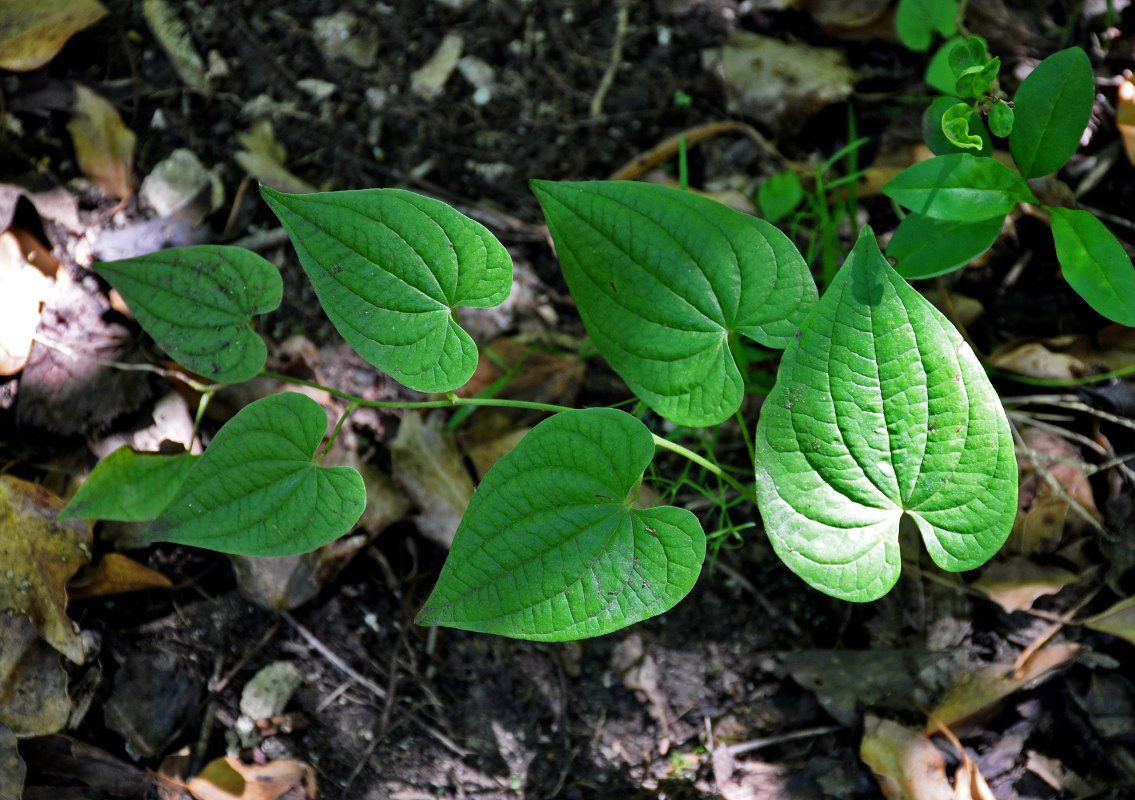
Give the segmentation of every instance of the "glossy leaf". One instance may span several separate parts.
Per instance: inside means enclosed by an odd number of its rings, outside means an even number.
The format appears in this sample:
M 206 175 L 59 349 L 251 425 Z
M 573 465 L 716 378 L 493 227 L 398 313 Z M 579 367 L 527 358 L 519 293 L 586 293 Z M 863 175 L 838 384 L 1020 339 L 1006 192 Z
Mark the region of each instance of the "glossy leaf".
M 1003 216 L 975 222 L 964 222 L 939 220 L 917 214 L 909 214 L 897 227 L 888 245 L 887 257 L 894 260 L 896 271 L 906 279 L 925 279 L 948 273 L 969 263 L 987 251 L 996 240 L 1004 222 Z
M 943 129 L 943 117 L 946 111 L 958 104 L 957 98 L 949 96 L 935 98 L 922 115 L 922 133 L 926 144 L 935 155 L 943 155 L 953 153 L 967 152 L 966 148 L 959 147 L 948 139 Z M 980 138 L 981 146 L 977 154 L 983 156 L 992 154 L 992 145 L 990 136 L 985 124 L 979 115 L 972 115 L 968 121 L 968 132 Z
M 988 116 L 990 129 L 994 135 L 1001 137 L 1006 137 L 1010 135 L 1013 128 L 1015 117 L 1014 111 L 1010 106 L 1003 102 L 997 102 L 990 107 Z
M 698 577 L 705 554 L 705 536 L 691 512 L 670 506 L 640 510 L 633 505 L 641 475 L 653 457 L 655 446 L 647 427 L 626 413 L 611 409 L 587 409 L 561 413 L 539 424 L 486 474 L 457 532 L 448 561 L 416 622 L 544 641 L 562 641 L 604 634 L 666 611 L 689 592 Z
M 883 193 L 917 213 L 943 220 L 978 221 L 1005 215 L 1019 202 L 1035 200 L 1024 181 L 1018 174 L 991 158 L 983 158 L 965 153 L 938 156 L 915 164 L 902 172 L 884 186 Z
M 1112 320 L 1126 326 L 1135 326 L 1135 270 L 1122 245 L 1095 216 L 1085 211 L 1062 208 L 1049 208 L 1052 218 L 1052 230 L 1057 253 L 1065 278 L 1075 291 L 1099 313 Z
M 278 271 L 270 262 L 250 251 L 230 246 L 202 245 L 161 251 L 130 259 L 96 264 L 95 269 L 122 295 L 139 323 L 161 348 L 187 369 L 217 382 L 234 383 L 251 379 L 263 368 L 267 355 L 266 345 L 250 326 L 251 316 L 275 310 L 282 298 L 283 284 Z
M 1043 60 L 1022 82 L 1014 98 L 1015 122 L 1009 141 L 1010 150 L 1021 173 L 1027 178 L 1049 174 L 1063 166 L 1077 149 L 1091 113 L 1095 90 L 1094 77 L 1090 60 L 1081 48 L 1070 48 L 1054 54 Z
M 60 519 L 77 518 L 124 521 L 146 521 L 155 519 L 176 495 L 189 471 L 200 456 L 187 453 L 169 455 L 136 452 L 125 446 L 116 450 L 97 464 L 93 471 L 59 515 Z
M 1017 471 L 1010 429 L 999 400 L 975 356 L 948 321 L 902 279 L 881 256 L 870 230 L 866 228 L 836 279 L 804 323 L 796 343 L 785 351 L 775 386 L 762 408 L 756 435 L 758 494 L 761 513 L 774 548 L 788 566 L 813 586 L 843 600 L 868 601 L 885 594 L 900 576 L 899 527 L 904 514 L 915 524 L 934 562 L 951 572 L 977 567 L 995 553 L 1010 532 L 1017 505 Z
M 784 348 L 818 294 L 806 264 L 788 238 L 772 225 L 697 195 L 656 185 L 627 182 L 560 183 L 536 180 L 532 186 L 544 211 L 568 285 L 595 346 L 639 398 L 664 417 L 680 424 L 698 426 L 718 424 L 739 409 L 744 384 L 736 356 L 738 334 L 769 347 Z
M 363 358 L 408 387 L 423 392 L 446 392 L 466 384 L 477 366 L 478 350 L 470 335 L 458 324 L 455 308 L 462 306 L 485 308 L 500 304 L 511 292 L 512 262 L 507 251 L 486 228 L 439 201 L 395 188 L 292 195 L 261 187 L 261 192 L 289 234 L 304 269 L 324 309 L 341 336 Z
M 323 439 L 328 422 L 326 413 L 313 399 L 289 392 L 265 397 L 246 406 L 223 427 L 185 477 L 180 490 L 145 534 L 147 540 L 176 542 L 234 554 L 265 556 L 294 555 L 310 551 L 349 532 L 363 512 L 366 496 L 362 478 L 352 467 L 321 467 L 314 464 L 314 454 Z

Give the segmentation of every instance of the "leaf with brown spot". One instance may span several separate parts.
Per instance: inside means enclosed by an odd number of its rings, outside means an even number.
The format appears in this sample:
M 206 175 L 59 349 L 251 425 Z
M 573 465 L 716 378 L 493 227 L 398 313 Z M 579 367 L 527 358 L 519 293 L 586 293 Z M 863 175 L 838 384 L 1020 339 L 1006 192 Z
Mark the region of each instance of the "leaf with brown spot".
M 16 71 L 28 71 L 41 67 L 55 56 L 73 34 L 93 24 L 108 13 L 106 8 L 96 0 L 17 0 L 0 3 L 0 68 Z
M 66 583 L 91 557 L 92 534 L 86 523 L 76 520 L 61 522 L 55 519 L 64 502 L 39 485 L 8 476 L 0 476 L 0 611 L 28 615 L 44 640 L 75 663 L 84 663 L 84 646 L 76 625 L 66 615 Z
M 122 121 L 116 109 L 104 97 L 76 83 L 74 114 L 66 126 L 71 136 L 80 170 L 110 198 L 124 199 L 133 195 L 133 171 L 136 136 Z

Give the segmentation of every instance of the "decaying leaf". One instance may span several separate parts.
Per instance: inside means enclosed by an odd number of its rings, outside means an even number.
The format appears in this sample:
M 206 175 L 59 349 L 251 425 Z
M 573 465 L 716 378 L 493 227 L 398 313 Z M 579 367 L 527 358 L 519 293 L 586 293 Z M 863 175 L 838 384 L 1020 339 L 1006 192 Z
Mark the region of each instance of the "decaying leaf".
M 23 369 L 27 362 L 38 325 L 42 306 L 51 290 L 52 283 L 44 274 L 28 263 L 16 235 L 11 231 L 0 234 L 0 283 L 5 289 L 0 295 L 0 376 L 14 375 Z
M 1116 113 L 1116 123 L 1123 140 L 1125 153 L 1129 162 L 1135 165 L 1135 81 L 1128 75 L 1119 86 Z
M 864 735 L 860 750 L 860 758 L 873 770 L 886 800 L 954 800 L 954 794 L 947 777 L 945 758 L 936 746 L 925 735 L 888 720 L 868 715 L 864 719 Z
M 1083 620 L 1081 623 L 1094 630 L 1114 635 L 1124 639 L 1129 642 L 1135 643 L 1135 597 L 1129 597 L 1122 600 L 1103 612 Z
M 395 440 L 391 445 L 393 478 L 419 507 L 420 512 L 414 519 L 422 534 L 446 548 L 451 546 L 455 532 L 473 494 L 474 486 L 461 454 L 451 437 L 426 424 L 418 413 L 409 413 L 404 416 Z
M 994 563 L 985 568 L 981 576 L 973 585 L 1009 613 L 1031 607 L 1034 601 L 1042 596 L 1055 594 L 1065 587 L 1080 581 L 1078 576 L 1062 568 L 1041 566 L 1025 558 L 1014 557 L 1002 562 Z
M 284 165 L 286 158 L 286 151 L 275 139 L 271 122 L 265 119 L 256 121 L 247 132 L 237 135 L 237 139 L 244 149 L 235 153 L 234 158 L 238 164 L 247 171 L 249 175 L 266 185 L 279 191 L 293 194 L 315 192 L 316 188 L 290 172 Z
M 39 68 L 52 59 L 73 34 L 93 24 L 108 13 L 105 7 L 96 0 L 9 0 L 0 4 L 0 68 L 16 71 L 25 71 Z
M 1045 429 L 1030 427 L 1023 431 L 1022 440 L 1026 453 L 1019 461 L 1021 476 L 1018 512 L 1007 548 L 1025 555 L 1055 551 L 1066 535 L 1075 536 L 1084 532 L 1101 517 L 1095 505 L 1093 490 L 1085 470 L 1081 465 L 1083 456 L 1076 446 L 1065 439 Z
M 124 199 L 133 194 L 133 167 L 136 136 L 122 121 L 116 109 L 105 99 L 90 89 L 76 84 L 74 112 L 67 128 L 71 136 L 80 170 L 110 198 Z
M 0 797 L 10 797 L 15 798 L 22 797 L 26 771 L 26 767 L 16 747 L 16 738 L 14 732 L 6 725 L 0 722 Z
M 45 643 L 29 618 L 22 614 L 0 614 L 0 730 L 6 725 L 18 737 L 38 736 L 59 732 L 67 723 L 72 705 L 67 695 L 67 679 L 59 654 Z M 4 750 L 0 746 L 0 760 Z
M 318 795 L 314 770 L 308 765 L 298 761 L 284 759 L 270 762 L 263 765 L 246 765 L 237 758 L 227 756 L 211 762 L 194 778 L 188 784 L 188 789 L 197 800 L 279 800 L 286 796 L 288 800 L 313 800 Z
M 66 615 L 66 583 L 91 556 L 92 534 L 87 524 L 79 520 L 57 521 L 56 516 L 64 503 L 39 485 L 8 476 L 0 476 L 0 610 L 27 615 L 48 643 L 75 663 L 84 662 L 84 645 L 76 625 Z
M 184 23 L 171 5 L 163 0 L 144 0 L 142 7 L 145 18 L 156 38 L 169 57 L 176 72 L 185 85 L 191 89 L 207 94 L 211 91 L 206 78 L 204 63 L 195 48 Z
M 173 584 L 162 574 L 118 553 L 111 552 L 104 555 L 97 565 L 79 574 L 68 586 L 68 595 L 71 600 L 100 596 L 113 595 L 143 590 L 159 588 L 171 588 Z
M 441 95 L 448 80 L 456 68 L 464 46 L 464 38 L 456 34 L 447 34 L 426 63 L 411 74 L 411 92 L 422 99 L 429 101 L 435 100 Z
M 1087 366 L 1077 358 L 1066 353 L 1054 352 L 1040 342 L 1031 341 L 1023 343 L 1010 343 L 999 348 L 989 356 L 988 361 L 992 366 L 1025 376 L 1050 380 L 1073 380 L 1089 373 Z
M 1079 645 L 1064 643 L 1052 643 L 1036 651 L 1025 663 L 1019 673 L 1014 674 L 1013 665 L 1000 663 L 985 665 L 961 674 L 940 700 L 932 715 L 944 725 L 952 728 L 991 711 L 1000 701 L 1027 685 L 1049 676 L 1056 669 L 1070 662 L 1081 651 Z M 931 734 L 938 729 L 933 721 L 927 725 L 926 731 Z

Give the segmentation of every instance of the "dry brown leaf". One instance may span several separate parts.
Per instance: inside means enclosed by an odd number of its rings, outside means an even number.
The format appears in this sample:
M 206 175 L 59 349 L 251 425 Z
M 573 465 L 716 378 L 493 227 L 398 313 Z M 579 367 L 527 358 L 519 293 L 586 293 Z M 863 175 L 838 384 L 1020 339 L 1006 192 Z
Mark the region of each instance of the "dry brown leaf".
M 80 170 L 110 198 L 124 199 L 133 194 L 133 167 L 136 136 L 122 121 L 116 109 L 104 97 L 76 83 L 74 114 L 66 126 L 71 136 Z
M 84 662 L 84 644 L 75 624 L 66 615 L 66 584 L 79 568 L 90 560 L 92 537 L 89 527 L 81 520 L 57 521 L 56 516 L 64 503 L 41 486 L 8 476 L 0 477 L 0 610 L 28 615 L 45 640 L 69 659 L 80 664 Z
M 1050 380 L 1072 380 L 1089 374 L 1089 369 L 1083 362 L 1071 355 L 1064 353 L 1054 352 L 1040 342 L 1027 342 L 1006 345 L 999 348 L 989 356 L 988 361 L 992 366 L 1025 376 Z
M 36 69 L 50 61 L 73 34 L 93 24 L 108 13 L 106 8 L 96 0 L 11 0 L 0 4 L 0 68 L 16 71 L 24 71 Z
M 185 26 L 172 6 L 163 0 L 144 0 L 142 5 L 143 13 L 149 26 L 160 44 L 165 51 L 178 75 L 186 86 L 197 91 L 207 94 L 211 91 L 206 78 L 204 63 L 196 50 Z
M 18 798 L 23 796 L 23 790 L 26 773 L 26 766 L 21 758 L 16 746 L 16 737 L 12 730 L 0 722 L 0 797 L 7 797 Z
M 955 796 L 946 775 L 946 765 L 944 757 L 937 747 L 925 735 L 888 720 L 869 715 L 864 718 L 864 734 L 859 756 L 872 769 L 887 800 L 953 800 Z
M 1117 100 L 1116 124 L 1122 137 L 1126 155 L 1129 162 L 1135 165 L 1135 84 L 1130 73 L 1125 73 L 1125 80 L 1119 85 Z
M 197 800 L 294 800 L 313 800 L 318 796 L 314 770 L 305 763 L 287 759 L 273 761 L 263 765 L 246 765 L 237 758 L 228 756 L 208 763 L 198 776 L 189 781 L 187 787 Z
M 477 439 L 467 444 L 463 442 L 463 449 L 470 460 L 479 478 L 483 479 L 486 474 L 497 461 L 513 449 L 527 434 L 532 428 L 523 427 L 490 439 Z
M 43 641 L 30 619 L 25 614 L 0 614 L 0 701 L 0 727 L 8 726 L 17 737 L 39 736 L 59 732 L 67 724 L 72 705 L 67 694 L 67 676 L 62 667 L 60 655 Z
M 1028 555 L 1055 551 L 1066 534 L 1074 536 L 1084 533 L 1101 516 L 1095 504 L 1093 489 L 1083 466 L 1081 451 L 1066 439 L 1045 429 L 1029 427 L 1022 434 L 1023 443 L 1028 452 L 1020 461 L 1021 480 L 1018 511 L 1009 545 L 1016 552 Z
M 50 294 L 52 282 L 26 260 L 18 238 L 11 230 L 0 234 L 0 283 L 5 289 L 0 295 L 0 376 L 10 376 L 19 372 L 26 366 L 39 322 L 42 305 Z
M 1012 664 L 989 664 L 961 674 L 940 700 L 932 715 L 944 725 L 953 728 L 993 709 L 1001 700 L 1069 662 L 1079 653 L 1081 648 L 1076 644 L 1052 643 L 1038 650 L 1025 663 L 1020 673 L 1015 675 Z M 932 733 L 938 729 L 933 721 L 927 724 L 926 732 Z
M 1120 637 L 1135 644 L 1135 597 L 1129 597 L 1117 603 L 1105 611 L 1081 621 L 1084 625 L 1095 630 Z
M 461 453 L 451 437 L 425 423 L 419 413 L 408 413 L 402 420 L 397 436 L 391 446 L 393 478 L 417 505 L 421 512 L 414 518 L 422 534 L 446 548 L 451 546 L 454 534 L 473 494 L 474 486 Z
M 1023 557 L 1014 557 L 1005 561 L 989 565 L 973 585 L 1009 613 L 1032 607 L 1033 601 L 1042 596 L 1055 594 L 1068 585 L 1077 583 L 1080 579 L 1077 575 L 1061 568 L 1041 566 Z
M 101 596 L 122 594 L 142 590 L 161 588 L 170 588 L 174 585 L 164 575 L 121 554 L 112 552 L 104 555 L 97 565 L 83 572 L 68 585 L 68 597 L 73 600 Z
M 272 188 L 287 193 L 308 193 L 316 191 L 315 187 L 296 176 L 285 167 L 286 153 L 283 147 L 275 140 L 272 124 L 267 120 L 257 120 L 246 133 L 237 134 L 237 140 L 245 149 L 237 152 L 234 157 L 237 162 L 249 175 Z

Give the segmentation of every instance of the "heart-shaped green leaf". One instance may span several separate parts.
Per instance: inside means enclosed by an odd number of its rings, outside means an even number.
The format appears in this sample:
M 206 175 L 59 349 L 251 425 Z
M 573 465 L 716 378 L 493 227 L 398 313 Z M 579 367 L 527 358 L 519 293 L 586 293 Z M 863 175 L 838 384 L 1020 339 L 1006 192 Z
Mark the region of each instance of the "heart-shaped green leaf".
M 275 310 L 282 298 L 283 282 L 276 268 L 262 257 L 238 247 L 202 245 L 173 249 L 124 260 L 96 264 L 95 268 L 123 297 L 140 324 L 162 349 L 190 371 L 219 382 L 234 383 L 251 379 L 263 368 L 267 354 L 266 346 L 250 325 L 250 316 Z
M 58 515 L 60 519 L 80 518 L 139 522 L 155 519 L 176 495 L 189 471 L 200 456 L 187 453 L 169 455 L 136 452 L 127 447 L 120 447 L 98 463 L 71 500 Z
M 1123 247 L 1111 232 L 1093 215 L 1085 211 L 1054 207 L 1049 208 L 1057 256 L 1069 285 L 1099 313 L 1123 325 L 1135 327 L 1135 270 Z
M 902 172 L 884 186 L 883 193 L 917 213 L 943 220 L 978 221 L 1008 214 L 1017 202 L 1036 201 L 1025 182 L 1019 175 L 992 158 L 983 158 L 963 152 L 938 156 L 915 164 Z
M 500 304 L 511 292 L 512 262 L 508 252 L 486 228 L 439 201 L 395 188 L 289 195 L 262 186 L 260 191 L 286 228 L 302 265 L 328 317 L 345 340 L 363 358 L 408 387 L 423 392 L 446 392 L 464 385 L 474 373 L 478 357 L 476 344 L 455 318 L 457 306 L 485 308 Z
M 666 418 L 683 425 L 700 426 L 718 424 L 739 409 L 744 385 L 735 354 L 738 333 L 769 347 L 784 348 L 808 310 L 815 304 L 817 292 L 806 264 L 786 236 L 770 224 L 691 193 L 651 184 L 627 182 L 561 183 L 534 180 L 533 189 L 545 213 L 568 286 L 597 349 L 640 399 Z
M 957 0 L 900 0 L 895 13 L 895 29 L 900 39 L 905 46 L 914 51 L 925 51 L 929 48 L 932 36 L 936 33 L 951 37 L 957 30 L 955 20 Z
M 1017 471 L 1011 434 L 1001 404 L 975 356 L 948 321 L 898 275 L 882 257 L 870 229 L 865 229 L 846 263 L 802 327 L 795 345 L 786 349 L 774 389 L 762 407 L 756 438 L 759 507 L 774 548 L 788 566 L 813 586 L 843 600 L 868 601 L 886 594 L 900 573 L 899 526 L 904 513 L 914 521 L 934 562 L 951 572 L 977 567 L 995 553 L 1010 532 L 1017 505 Z
M 326 413 L 312 398 L 290 392 L 270 396 L 249 404 L 220 429 L 202 457 L 189 470 L 178 493 L 144 535 L 150 541 L 171 541 L 239 555 L 275 556 L 294 555 L 311 551 L 349 532 L 361 515 L 367 498 L 361 475 L 351 467 L 317 467 L 313 455 L 324 437 L 328 422 Z
M 887 256 L 894 260 L 896 270 L 907 279 L 925 279 L 948 273 L 967 264 L 987 251 L 998 237 L 1004 223 L 1004 216 L 975 222 L 964 222 L 940 220 L 912 213 L 903 220 L 896 229 L 888 245 Z
M 418 617 L 418 624 L 441 625 L 534 640 L 559 641 L 602 635 L 668 610 L 692 589 L 705 556 L 705 536 L 691 512 L 670 506 L 641 510 L 633 507 L 633 494 L 654 453 L 653 438 L 644 425 L 628 414 L 611 409 L 588 409 L 561 413 L 539 424 L 489 471 L 471 501 L 437 585 Z
M 1075 152 L 1089 120 L 1095 93 L 1094 76 L 1089 58 L 1081 48 L 1073 47 L 1056 53 L 1043 60 L 1022 82 L 1014 98 L 1014 126 L 1009 138 L 1009 146 L 1015 162 L 1027 179 L 1048 174 L 1061 168 Z

